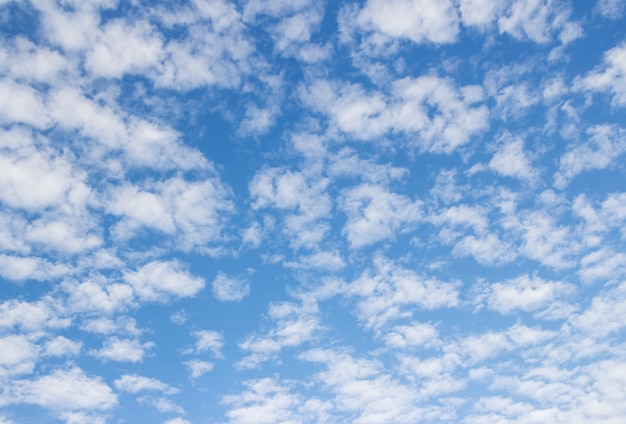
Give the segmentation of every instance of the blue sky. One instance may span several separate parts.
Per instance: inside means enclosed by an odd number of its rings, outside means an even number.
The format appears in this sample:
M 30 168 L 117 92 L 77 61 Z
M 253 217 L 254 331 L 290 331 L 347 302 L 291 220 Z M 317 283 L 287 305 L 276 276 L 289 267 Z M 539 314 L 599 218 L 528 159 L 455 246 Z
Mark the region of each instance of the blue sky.
M 0 0 L 0 423 L 467 423 L 622 423 L 626 416 L 626 168 L 626 1 L 488 0 L 246 1 Z

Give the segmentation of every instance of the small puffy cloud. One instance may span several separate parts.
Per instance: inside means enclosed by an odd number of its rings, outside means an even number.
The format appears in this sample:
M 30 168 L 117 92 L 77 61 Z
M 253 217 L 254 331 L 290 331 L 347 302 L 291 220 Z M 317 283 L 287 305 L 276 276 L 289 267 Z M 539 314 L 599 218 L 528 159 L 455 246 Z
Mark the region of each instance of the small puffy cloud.
M 460 0 L 459 7 L 463 24 L 467 26 L 476 27 L 483 29 L 491 25 L 504 8 L 506 3 L 499 0 Z
M 393 0 L 389 1 L 377 0 L 368 0 L 356 17 L 356 23 L 361 29 L 372 33 L 370 42 L 375 43 L 382 39 L 406 39 L 418 44 L 429 42 L 438 44 L 455 42 L 459 30 L 457 12 L 451 0 Z
M 298 257 L 296 262 L 285 262 L 284 265 L 289 268 L 300 269 L 311 269 L 330 272 L 342 270 L 345 266 L 345 263 L 338 251 L 324 251 Z
M 67 304 L 70 311 L 75 312 L 91 312 L 98 311 L 108 313 L 119 311 L 134 305 L 134 292 L 132 287 L 128 284 L 114 283 L 98 278 L 92 280 L 88 279 L 82 282 L 68 280 L 61 285 L 68 294 Z
M 198 360 L 190 360 L 182 363 L 189 369 L 190 377 L 193 379 L 199 378 L 201 376 L 209 372 L 213 369 L 214 365 L 210 362 Z
M 240 301 L 250 294 L 250 285 L 245 277 L 241 276 L 230 276 L 220 272 L 216 277 L 212 283 L 212 287 L 213 293 L 216 299 L 222 302 L 231 301 Z
M 571 317 L 570 321 L 574 327 L 588 334 L 594 338 L 602 338 L 623 330 L 626 324 L 626 283 L 619 284 L 603 291 L 593 298 L 589 307 L 580 314 Z
M 11 403 L 23 403 L 36 405 L 61 412 L 99 410 L 108 411 L 117 404 L 117 398 L 110 388 L 98 378 L 88 377 L 80 368 L 72 368 L 68 370 L 55 370 L 51 373 L 33 380 L 13 380 L 11 391 Z
M 244 382 L 246 389 L 243 393 L 227 395 L 222 398 L 222 403 L 229 408 L 226 414 L 231 424 L 269 424 L 279 422 L 303 422 L 302 417 L 297 411 L 302 402 L 300 396 L 291 393 L 288 387 L 270 378 L 264 378 L 259 380 L 249 380 Z
M 193 331 L 192 334 L 196 339 L 195 345 L 193 349 L 187 349 L 184 353 L 202 353 L 210 350 L 215 357 L 220 358 L 223 356 L 221 350 L 224 345 L 223 336 L 220 332 L 205 330 Z
M 52 263 L 48 260 L 37 257 L 26 257 L 0 254 L 0 276 L 11 281 L 19 281 L 31 279 L 36 280 L 54 280 L 68 273 L 69 269 L 66 265 Z
M 330 197 L 326 191 L 328 180 L 320 177 L 312 177 L 302 172 L 295 172 L 281 168 L 266 168 L 256 173 L 249 185 L 254 210 L 270 208 L 283 212 L 283 232 L 289 239 L 294 247 L 312 247 L 317 245 L 324 237 L 330 228 L 324 220 L 329 217 L 332 205 Z
M 191 424 L 191 422 L 179 417 L 163 422 L 163 424 Z
M 89 354 L 103 361 L 130 362 L 134 363 L 141 362 L 147 351 L 155 345 L 150 342 L 142 343 L 136 339 L 122 339 L 115 337 L 109 337 L 103 344 L 102 348 L 98 350 L 91 350 Z
M 498 20 L 498 26 L 501 33 L 506 33 L 519 40 L 529 39 L 538 43 L 548 43 L 556 34 L 562 43 L 566 44 L 582 35 L 582 30 L 580 25 L 569 20 L 569 10 L 561 6 L 556 0 L 529 0 L 527 1 L 517 1 L 509 2 L 509 6 L 506 11 Z
M 39 356 L 39 349 L 26 337 L 22 335 L 8 335 L 0 338 L 0 377 L 5 378 L 12 375 L 28 373 L 32 372 L 35 364 Z
M 0 81 L 0 123 L 6 124 L 23 123 L 38 128 L 45 128 L 51 123 L 42 95 L 28 85 L 19 84 L 9 79 L 3 78 Z M 2 167 L 5 169 L 6 164 Z
M 0 304 L 0 328 L 7 329 L 19 329 L 23 331 L 36 331 L 45 329 L 47 327 L 54 327 L 63 326 L 63 322 L 61 318 L 56 317 L 51 305 L 44 301 L 28 302 L 11 299 Z
M 487 304 L 489 308 L 497 311 L 503 314 L 510 314 L 518 310 L 526 312 L 533 312 L 548 306 L 553 302 L 569 295 L 575 291 L 575 287 L 571 284 L 561 282 L 549 281 L 544 280 L 536 276 L 523 275 L 516 278 L 502 282 L 490 284 L 486 288 Z
M 608 92 L 612 94 L 612 105 L 618 107 L 626 106 L 626 88 L 624 88 L 626 84 L 626 43 L 623 43 L 605 52 L 603 65 L 590 72 L 584 77 L 577 80 L 575 86 L 582 89 L 599 92 Z
M 342 231 L 346 236 L 351 246 L 355 248 L 364 247 L 392 237 L 415 224 L 422 216 L 422 202 L 418 200 L 413 201 L 407 196 L 389 192 L 387 188 L 382 186 L 369 184 L 363 184 L 344 191 L 340 200 L 341 208 L 346 212 L 348 219 Z
M 390 93 L 383 93 L 376 90 L 367 91 L 361 85 L 317 80 L 301 89 L 300 93 L 305 103 L 314 109 L 326 113 L 335 127 L 347 134 L 362 140 L 375 140 L 387 134 L 403 135 L 407 139 L 407 143 L 419 150 L 440 153 L 450 153 L 462 145 L 467 144 L 474 135 L 482 133 L 489 127 L 489 110 L 482 103 L 484 99 L 483 90 L 478 86 L 467 86 L 459 87 L 450 79 L 426 74 L 417 78 L 405 78 L 392 82 Z
M 255 368 L 260 364 L 276 357 L 284 348 L 297 347 L 313 339 L 316 333 L 321 329 L 321 325 L 317 303 L 305 301 L 301 304 L 290 302 L 279 302 L 270 304 L 268 316 L 273 322 L 273 327 L 264 333 L 249 335 L 238 346 L 249 354 L 234 365 L 239 368 L 246 369 Z
M 124 19 L 116 19 L 108 22 L 101 28 L 101 32 L 86 57 L 86 67 L 94 76 L 113 77 L 120 77 L 125 73 L 139 73 L 158 64 L 164 55 L 161 38 L 147 22 L 143 21 L 129 22 Z
M 560 158 L 558 171 L 554 174 L 554 185 L 558 188 L 564 189 L 573 178 L 585 172 L 604 169 L 613 164 L 619 156 L 626 152 L 626 132 L 622 128 L 610 125 L 599 125 L 587 129 L 587 136 L 583 141 L 571 143 L 564 154 Z
M 43 355 L 48 356 L 75 356 L 79 354 L 82 348 L 82 343 L 73 341 L 62 336 L 58 336 L 45 343 Z
M 177 261 L 155 261 L 145 264 L 136 271 L 129 271 L 124 274 L 124 279 L 134 290 L 139 299 L 146 301 L 152 301 L 165 302 L 169 300 L 173 297 L 190 297 L 195 295 L 204 288 L 205 282 L 203 278 L 194 276 L 182 268 L 182 265 Z
M 500 142 L 495 153 L 488 165 L 491 170 L 501 175 L 511 177 L 517 178 L 524 181 L 533 182 L 537 177 L 537 173 L 524 150 L 524 142 L 520 138 L 512 137 L 504 137 Z
M 402 349 L 413 347 L 427 347 L 436 346 L 440 343 L 438 330 L 432 325 L 418 322 L 414 322 L 409 325 L 400 325 L 392 327 L 385 335 L 384 338 L 385 344 L 393 348 Z
M 596 7 L 600 14 L 605 17 L 611 19 L 619 19 L 623 14 L 626 7 L 626 3 L 622 0 L 598 0 Z
M 505 263 L 512 261 L 516 256 L 515 250 L 508 244 L 504 242 L 495 234 L 485 234 L 478 236 L 470 235 L 463 237 L 460 241 L 456 243 L 452 251 L 455 256 L 472 256 L 478 262 L 484 265 L 491 265 Z
M 133 375 L 127 374 L 114 381 L 114 385 L 116 389 L 133 394 L 144 391 L 157 391 L 169 394 L 177 393 L 178 389 L 172 387 L 156 379 L 146 377 L 137 375 Z
M 459 304 L 458 284 L 439 281 L 436 279 L 424 277 L 391 261 L 378 256 L 375 260 L 375 268 L 364 272 L 359 278 L 347 286 L 345 294 L 355 297 L 357 301 L 356 313 L 360 321 L 364 322 L 367 328 L 380 329 L 389 322 L 403 318 L 410 317 L 415 309 L 432 310 L 453 307 Z

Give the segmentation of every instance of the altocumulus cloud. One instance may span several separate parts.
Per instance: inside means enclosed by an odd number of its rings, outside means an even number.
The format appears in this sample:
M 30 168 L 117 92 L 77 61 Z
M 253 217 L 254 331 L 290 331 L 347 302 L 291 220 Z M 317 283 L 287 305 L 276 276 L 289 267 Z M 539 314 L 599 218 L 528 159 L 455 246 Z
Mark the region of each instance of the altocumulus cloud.
M 272 0 L 154 0 L 3 0 L 0 11 L 0 423 L 42 422 L 99 424 L 136 421 L 175 424 L 207 422 L 242 423 L 618 423 L 626 418 L 626 307 L 626 192 L 623 160 L 626 154 L 626 5 L 620 0 L 342 0 L 333 2 Z

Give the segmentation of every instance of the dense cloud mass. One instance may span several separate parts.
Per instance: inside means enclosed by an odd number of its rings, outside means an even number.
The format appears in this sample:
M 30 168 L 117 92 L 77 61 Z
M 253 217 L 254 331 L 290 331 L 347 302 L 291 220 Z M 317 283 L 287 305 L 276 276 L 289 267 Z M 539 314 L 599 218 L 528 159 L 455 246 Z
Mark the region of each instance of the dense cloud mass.
M 170 424 L 213 423 L 620 423 L 626 421 L 626 37 L 626 2 L 619 0 L 343 0 L 187 0 L 178 2 L 133 0 L 2 0 L 0 12 L 0 422 L 96 423 L 147 422 Z

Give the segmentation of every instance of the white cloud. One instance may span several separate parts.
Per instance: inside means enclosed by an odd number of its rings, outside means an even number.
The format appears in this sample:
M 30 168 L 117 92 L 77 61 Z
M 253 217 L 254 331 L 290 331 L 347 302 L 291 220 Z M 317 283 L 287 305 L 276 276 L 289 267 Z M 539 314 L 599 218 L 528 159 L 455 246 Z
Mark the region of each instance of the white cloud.
M 139 298 L 145 301 L 152 301 L 165 302 L 169 300 L 173 297 L 189 297 L 195 295 L 204 288 L 205 283 L 204 279 L 194 276 L 183 269 L 181 264 L 177 261 L 152 261 L 142 266 L 136 271 L 129 271 L 124 274 L 124 278 L 132 287 Z
M 228 215 L 234 210 L 230 192 L 216 177 L 197 181 L 188 181 L 181 178 L 172 179 L 143 188 L 127 185 L 112 189 L 109 210 L 114 214 L 122 218 L 113 229 L 114 234 L 122 240 L 131 238 L 142 226 L 157 230 L 174 237 L 178 248 L 185 251 L 204 249 L 207 244 L 219 240 Z
M 579 24 L 568 21 L 569 15 L 569 10 L 556 2 L 552 0 L 525 0 L 511 2 L 505 14 L 498 19 L 498 25 L 501 33 L 507 33 L 519 40 L 528 39 L 538 43 L 546 43 L 551 41 L 553 35 L 558 34 L 564 44 L 565 44 L 583 34 Z
M 34 380 L 14 380 L 12 383 L 10 403 L 21 403 L 32 404 L 62 412 L 86 410 L 109 410 L 118 404 L 116 397 L 109 387 L 98 378 L 92 378 L 88 376 L 79 368 L 72 368 L 67 370 L 54 370 L 49 374 Z
M 283 264 L 287 267 L 297 269 L 309 269 L 332 272 L 342 270 L 346 265 L 338 251 L 324 251 L 298 257 L 296 262 L 286 262 Z
M 462 19 L 464 25 L 469 26 L 475 26 L 485 28 L 493 23 L 497 16 L 499 16 L 506 4 L 507 3 L 497 0 L 460 0 L 459 7 Z
M 0 328 L 7 329 L 18 329 L 24 332 L 35 332 L 43 330 L 47 328 L 63 328 L 69 324 L 69 320 L 65 319 L 62 314 L 58 314 L 55 310 L 54 305 L 50 305 L 47 300 L 41 300 L 33 302 L 28 302 L 11 299 L 0 304 Z
M 146 396 L 142 396 L 136 399 L 141 404 L 145 404 L 150 406 L 154 408 L 159 412 L 164 413 L 169 413 L 173 412 L 179 414 L 184 414 L 185 410 L 180 406 L 169 399 L 161 397 Z
M 626 135 L 623 129 L 609 125 L 599 125 L 587 129 L 587 136 L 583 141 L 576 143 L 571 143 L 567 150 L 560 158 L 558 171 L 554 174 L 554 185 L 558 188 L 564 189 L 573 178 L 585 172 L 604 169 L 614 163 L 616 159 L 626 151 Z
M 269 424 L 279 422 L 301 422 L 301 417 L 296 411 L 302 402 L 299 396 L 290 393 L 288 388 L 269 378 L 257 380 L 249 380 L 244 383 L 247 390 L 241 394 L 229 395 L 223 397 L 221 402 L 230 408 L 226 413 L 230 424 Z
M 22 335 L 8 335 L 0 338 L 0 377 L 5 379 L 9 376 L 18 374 L 31 373 L 39 356 L 39 349 L 26 337 Z
M 250 285 L 245 277 L 241 276 L 238 277 L 230 276 L 220 272 L 213 281 L 212 286 L 214 297 L 222 302 L 231 301 L 240 301 L 250 294 Z
M 331 212 L 331 200 L 326 191 L 328 181 L 323 178 L 309 178 L 306 174 L 278 168 L 265 168 L 257 173 L 249 185 L 250 194 L 253 200 L 253 209 L 260 209 L 272 207 L 285 212 L 283 232 L 287 235 L 294 247 L 314 247 L 323 239 L 329 228 L 325 220 Z
M 529 312 L 533 312 L 548 306 L 551 303 L 563 297 L 573 294 L 576 288 L 571 284 L 561 282 L 549 281 L 544 280 L 537 276 L 521 275 L 521 276 L 502 282 L 494 283 L 486 285 L 485 290 L 488 307 L 503 314 L 510 314 L 518 310 Z
M 211 371 L 215 366 L 211 363 L 206 361 L 196 360 L 190 360 L 182 363 L 189 369 L 191 379 L 196 379 L 207 373 Z
M 155 31 L 148 22 L 142 21 L 129 22 L 123 19 L 116 19 L 108 22 L 100 29 L 100 33 L 86 57 L 85 67 L 96 76 L 102 76 L 111 78 L 120 77 L 125 73 L 140 73 L 158 64 L 162 59 L 164 55 L 161 37 Z
M 185 351 L 185 353 L 202 353 L 210 350 L 215 357 L 219 358 L 223 357 L 221 350 L 224 345 L 223 336 L 220 332 L 205 330 L 198 330 L 200 331 L 195 331 L 191 334 L 196 338 L 196 341 L 194 349 Z
M 367 246 L 393 237 L 404 230 L 411 227 L 422 218 L 422 202 L 418 200 L 413 201 L 407 196 L 390 192 L 383 186 L 368 184 L 363 184 L 344 191 L 340 200 L 341 208 L 346 212 L 348 219 L 342 231 L 352 247 L 357 248 Z
M 56 264 L 44 259 L 37 257 L 23 257 L 10 255 L 0 254 L 0 276 L 12 281 L 19 281 L 31 279 L 40 281 L 49 280 L 54 280 L 69 273 L 70 269 L 66 266 L 62 264 Z
M 0 80 L 0 122 L 4 124 L 23 123 L 40 129 L 48 127 L 51 123 L 42 96 L 30 86 L 17 83 L 8 79 L 4 78 Z
M 459 304 L 457 284 L 442 282 L 432 278 L 422 277 L 413 270 L 407 269 L 384 258 L 378 256 L 375 260 L 375 269 L 365 272 L 356 280 L 346 287 L 346 294 L 357 297 L 357 305 L 356 312 L 359 319 L 369 328 L 379 329 L 389 322 L 402 318 L 410 317 L 415 309 L 432 310 L 453 307 Z
M 6 74 L 16 80 L 20 80 L 30 82 L 46 82 L 56 85 L 62 77 L 69 78 L 73 77 L 71 68 L 73 64 L 71 58 L 64 56 L 58 51 L 41 46 L 39 46 L 24 38 L 18 36 L 12 44 L 5 41 L 4 45 L 0 46 L 0 56 L 6 56 L 5 63 L 0 65 L 0 69 L 4 70 Z M 41 120 L 45 115 L 37 117 Z
M 385 334 L 384 339 L 386 344 L 393 348 L 400 349 L 404 349 L 408 347 L 428 347 L 440 345 L 439 333 L 435 326 L 418 322 L 413 322 L 409 325 L 399 325 L 392 328 Z
M 612 105 L 617 107 L 622 106 L 626 106 L 626 90 L 624 87 L 626 84 L 626 44 L 623 43 L 605 52 L 603 65 L 590 72 L 584 77 L 576 80 L 575 85 L 576 87 L 592 91 L 607 92 L 612 93 Z
M 80 283 L 76 281 L 68 280 L 64 281 L 61 286 L 69 295 L 67 301 L 68 309 L 73 312 L 93 312 L 98 311 L 108 313 L 113 313 L 134 305 L 134 295 L 133 288 L 127 284 L 111 282 L 103 278 L 87 279 Z
M 81 208 L 85 206 L 90 190 L 84 182 L 86 175 L 73 167 L 71 162 L 61 154 L 54 151 L 45 139 L 37 139 L 30 133 L 22 130 L 0 131 L 0 146 L 6 147 L 0 152 L 0 168 L 4 169 L 0 177 L 0 201 L 11 207 L 24 209 L 33 212 L 47 208 L 60 207 L 64 204 L 70 204 L 74 209 L 72 215 L 80 215 Z
M 80 352 L 82 348 L 82 343 L 74 341 L 62 336 L 58 336 L 45 343 L 43 355 L 48 356 L 77 356 Z
M 419 44 L 426 42 L 437 43 L 435 44 L 455 42 L 459 31 L 457 12 L 451 1 L 447 0 L 438 1 L 434 0 L 394 0 L 390 1 L 376 0 L 368 0 L 364 7 L 359 11 L 355 21 L 362 30 L 373 33 L 369 41 L 373 43 L 379 43 L 388 39 L 407 39 Z
M 332 392 L 334 406 L 337 411 L 349 414 L 349 421 L 356 423 L 406 422 L 419 422 L 425 419 L 427 409 L 419 404 L 418 392 L 408 385 L 404 385 L 385 372 L 383 364 L 375 360 L 356 358 L 348 354 L 334 351 L 318 349 L 305 352 L 299 355 L 302 360 L 326 365 L 327 369 L 317 374 L 314 379 Z M 434 408 L 430 408 L 428 412 L 435 413 Z
M 496 234 L 486 234 L 478 237 L 471 235 L 462 238 L 454 247 L 452 251 L 453 255 L 458 256 L 472 256 L 478 262 L 484 265 L 491 265 L 511 262 L 517 256 L 515 251 L 508 243 L 502 242 Z
M 623 14 L 626 7 L 626 3 L 622 0 L 598 0 L 596 7 L 599 12 L 605 17 L 612 19 L 619 19 Z
M 593 338 L 602 338 L 622 330 L 626 324 L 626 282 L 605 290 L 593 298 L 589 307 L 579 315 L 573 316 L 570 319 L 574 327 L 579 329 L 585 332 Z
M 155 391 L 162 392 L 169 394 L 177 393 L 179 390 L 168 385 L 156 379 L 137 375 L 126 374 L 113 382 L 116 389 L 133 394 L 144 391 Z
M 351 136 L 364 140 L 376 139 L 388 133 L 406 135 L 410 140 L 410 145 L 422 150 L 440 153 L 450 153 L 460 146 L 468 143 L 473 135 L 481 133 L 488 128 L 489 110 L 481 103 L 485 96 L 480 86 L 471 86 L 457 87 L 450 79 L 429 75 L 416 78 L 406 78 L 392 82 L 391 91 L 388 95 L 375 91 L 366 92 L 360 85 L 331 83 L 326 81 L 315 81 L 309 86 L 301 90 L 301 95 L 306 104 L 315 109 L 326 113 L 337 128 Z
M 176 418 L 163 422 L 163 424 L 191 424 L 191 422 L 179 417 L 177 418 Z
M 491 170 L 501 175 L 517 178 L 524 181 L 533 182 L 537 179 L 537 172 L 533 167 L 530 160 L 524 150 L 524 143 L 522 139 L 514 137 L 505 137 L 501 139 L 496 151 L 488 165 Z
M 243 350 L 250 353 L 236 364 L 236 367 L 243 369 L 255 368 L 263 362 L 276 358 L 283 348 L 298 347 L 314 338 L 316 334 L 321 328 L 318 305 L 310 299 L 305 299 L 302 304 L 290 302 L 271 303 L 269 309 L 269 318 L 275 322 L 274 327 L 260 335 L 250 335 L 238 346 Z
M 103 344 L 102 348 L 98 350 L 91 350 L 89 354 L 103 361 L 130 362 L 134 363 L 142 361 L 148 350 L 152 348 L 155 344 L 150 342 L 142 343 L 137 339 L 122 339 L 115 337 L 109 337 Z
M 588 282 L 602 280 L 612 282 L 619 280 L 626 274 L 626 254 L 620 252 L 616 252 L 609 248 L 604 247 L 594 251 L 582 257 L 580 261 L 580 266 L 579 275 L 583 281 Z

